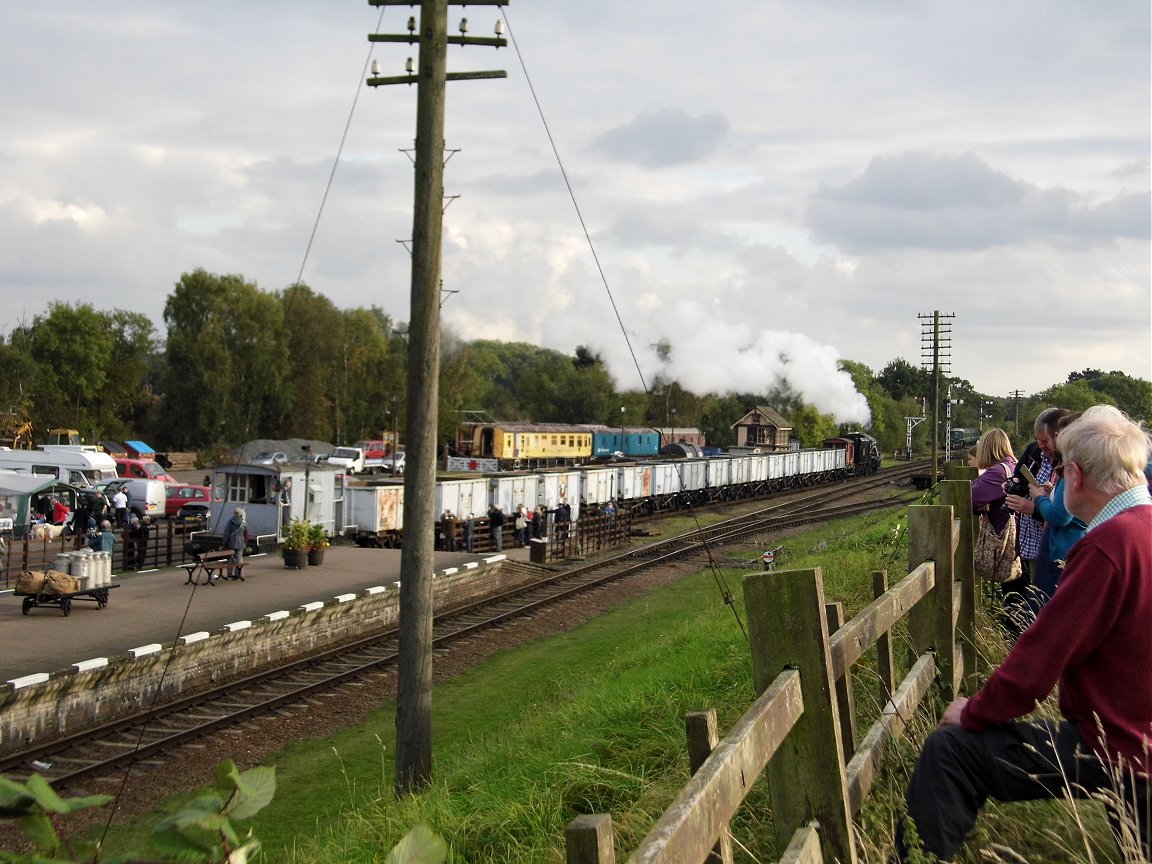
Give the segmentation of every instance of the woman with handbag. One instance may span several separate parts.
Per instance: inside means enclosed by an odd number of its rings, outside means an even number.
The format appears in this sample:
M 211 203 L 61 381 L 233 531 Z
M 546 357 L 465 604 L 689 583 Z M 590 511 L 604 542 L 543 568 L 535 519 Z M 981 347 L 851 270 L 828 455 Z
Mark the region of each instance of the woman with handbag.
M 983 434 L 976 445 L 975 463 L 981 475 L 972 482 L 973 511 L 979 514 L 979 530 L 973 553 L 975 571 L 980 578 L 1000 584 L 1006 629 L 1013 633 L 1019 633 L 1025 620 L 1027 578 L 1022 576 L 1016 548 L 1015 523 L 1011 511 L 1004 506 L 1005 493 L 1004 484 L 1015 470 L 1016 460 L 1007 434 L 999 428 L 991 428 Z

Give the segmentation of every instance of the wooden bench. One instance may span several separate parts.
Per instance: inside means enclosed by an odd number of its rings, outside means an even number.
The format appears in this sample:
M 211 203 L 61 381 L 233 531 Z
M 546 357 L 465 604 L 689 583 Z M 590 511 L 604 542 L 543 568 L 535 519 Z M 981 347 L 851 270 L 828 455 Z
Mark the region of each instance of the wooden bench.
M 192 563 L 180 565 L 187 571 L 188 576 L 185 584 L 199 584 L 198 576 L 202 571 L 205 575 L 207 584 L 214 585 L 216 580 L 223 578 L 234 578 L 244 581 L 242 573 L 245 562 L 238 564 L 234 563 L 235 551 L 230 549 L 219 550 L 194 553 Z M 224 574 L 230 569 L 236 570 L 236 577 L 230 577 Z

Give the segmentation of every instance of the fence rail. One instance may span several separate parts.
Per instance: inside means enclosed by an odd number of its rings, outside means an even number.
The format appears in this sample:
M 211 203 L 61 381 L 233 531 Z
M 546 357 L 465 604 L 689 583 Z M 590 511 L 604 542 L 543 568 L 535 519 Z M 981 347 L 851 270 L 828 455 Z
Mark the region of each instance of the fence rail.
M 113 572 L 119 572 L 129 569 L 143 569 L 181 564 L 193 560 L 183 547 L 194 531 L 204 529 L 184 524 L 176 520 L 164 519 L 154 523 L 144 544 L 137 544 L 126 530 L 116 529 L 116 541 L 113 551 Z M 77 539 L 86 547 L 85 539 L 70 535 L 48 540 L 36 540 L 28 538 L 6 541 L 7 548 L 0 563 L 3 567 L 3 578 L 0 587 L 11 589 L 22 570 L 40 570 L 52 567 L 59 553 L 77 551 Z
M 825 602 L 821 569 L 749 573 L 743 580 L 755 690 L 762 694 L 721 741 L 716 738 L 714 712 L 694 712 L 685 719 L 692 777 L 629 858 L 635 864 L 711 862 L 726 864 L 733 861 L 728 826 L 758 776 L 767 780 L 780 862 L 856 861 L 852 822 L 870 792 L 890 741 L 900 737 L 915 709 L 934 688 L 948 700 L 963 682 L 973 677 L 976 586 L 972 568 L 973 522 L 969 481 L 952 480 L 941 483 L 941 505 L 909 507 L 909 572 L 890 588 L 885 573 L 873 574 L 874 601 L 845 623 L 840 604 Z M 575 818 L 566 830 L 567 864 L 615 864 L 615 843 L 609 814 L 590 814 Z M 863 736 L 858 739 L 851 684 L 853 667 L 875 646 L 877 675 L 888 699 Z M 897 683 L 890 633 L 895 625 L 907 618 L 910 647 L 906 674 Z

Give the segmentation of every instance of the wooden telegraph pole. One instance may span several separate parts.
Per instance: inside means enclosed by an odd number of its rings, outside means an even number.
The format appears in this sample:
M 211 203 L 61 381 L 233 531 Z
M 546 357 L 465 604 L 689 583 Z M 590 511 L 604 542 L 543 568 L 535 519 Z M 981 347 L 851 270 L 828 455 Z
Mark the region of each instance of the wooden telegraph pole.
M 375 64 L 367 85 L 417 84 L 417 106 L 410 322 L 408 350 L 404 531 L 401 566 L 398 698 L 396 722 L 396 787 L 399 795 L 425 787 L 431 778 L 432 760 L 431 702 L 432 678 L 432 574 L 434 570 L 434 486 L 436 477 L 440 346 L 439 292 L 443 210 L 444 140 L 446 80 L 506 77 L 506 72 L 446 73 L 447 44 L 506 46 L 499 21 L 496 39 L 467 37 L 467 18 L 460 22 L 460 36 L 448 37 L 447 16 L 449 6 L 505 6 L 506 0 L 421 0 L 419 21 L 409 18 L 407 35 L 370 34 L 369 41 L 418 43 L 418 62 L 408 61 L 406 76 L 378 77 Z M 371 6 L 412 6 L 411 0 L 368 0 Z

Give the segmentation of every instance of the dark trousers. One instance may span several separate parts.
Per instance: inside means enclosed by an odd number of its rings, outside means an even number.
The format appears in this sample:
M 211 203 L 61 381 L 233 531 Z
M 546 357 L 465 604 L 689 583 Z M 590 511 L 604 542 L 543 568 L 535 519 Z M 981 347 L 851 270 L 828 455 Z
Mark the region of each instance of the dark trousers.
M 989 797 L 1006 802 L 1068 797 L 1087 798 L 1097 791 L 1116 791 L 1116 800 L 1109 794 L 1109 816 L 1115 830 L 1138 824 L 1143 855 L 1149 856 L 1149 802 L 1147 780 L 1133 780 L 1129 772 L 1124 784 L 1115 778 L 1116 771 L 1099 760 L 1084 743 L 1075 726 L 1068 722 L 1013 722 L 982 733 L 969 732 L 956 724 L 938 728 L 927 738 L 905 795 L 909 819 L 915 826 L 924 851 L 935 854 L 940 860 L 950 860 L 960 849 L 968 832 L 974 827 L 979 810 Z M 897 854 L 905 859 L 904 825 L 897 831 Z M 1116 809 L 1126 810 L 1124 818 L 1117 820 Z

